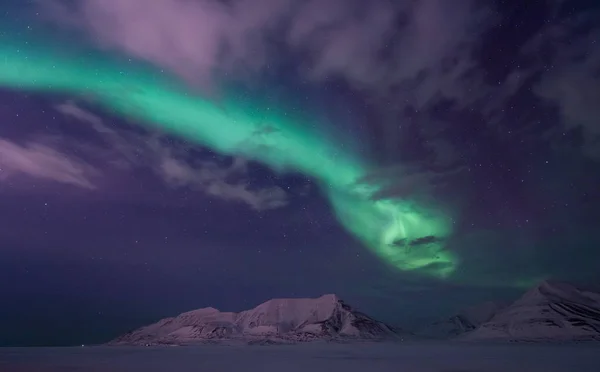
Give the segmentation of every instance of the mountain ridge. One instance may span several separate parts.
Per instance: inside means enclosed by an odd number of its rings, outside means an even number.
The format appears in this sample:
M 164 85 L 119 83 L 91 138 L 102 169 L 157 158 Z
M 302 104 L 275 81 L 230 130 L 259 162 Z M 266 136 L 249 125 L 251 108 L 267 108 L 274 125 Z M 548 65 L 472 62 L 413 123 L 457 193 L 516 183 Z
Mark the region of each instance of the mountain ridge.
M 282 298 L 268 300 L 251 309 L 238 312 L 224 312 L 212 307 L 193 310 L 148 325 L 122 335 L 109 343 L 113 345 L 164 345 L 234 341 L 249 343 L 290 343 L 314 341 L 358 341 L 401 340 L 415 335 L 377 320 L 355 309 L 332 293 L 315 298 Z M 527 291 L 512 303 L 501 303 L 490 301 L 467 308 L 455 315 L 434 323 L 430 327 L 415 334 L 426 338 L 453 339 L 459 341 L 548 341 L 600 340 L 600 294 L 589 290 L 583 290 L 567 283 L 552 281 L 545 281 Z
M 174 317 L 167 318 L 127 333 L 108 343 L 112 345 L 133 345 L 180 344 L 228 341 L 241 341 L 251 343 L 288 343 L 324 340 L 381 340 L 402 338 L 404 334 L 398 329 L 376 320 L 365 314 L 354 309 L 334 294 L 328 294 L 315 298 L 293 298 L 271 299 L 251 309 L 239 312 L 223 312 L 211 307 L 198 309 L 182 313 Z
M 488 321 L 482 324 L 474 330 L 461 336 L 465 340 L 499 340 L 522 341 L 559 341 L 582 340 L 600 340 L 600 294 L 586 290 L 582 290 L 568 283 L 547 280 L 532 288 L 511 304 L 497 313 Z

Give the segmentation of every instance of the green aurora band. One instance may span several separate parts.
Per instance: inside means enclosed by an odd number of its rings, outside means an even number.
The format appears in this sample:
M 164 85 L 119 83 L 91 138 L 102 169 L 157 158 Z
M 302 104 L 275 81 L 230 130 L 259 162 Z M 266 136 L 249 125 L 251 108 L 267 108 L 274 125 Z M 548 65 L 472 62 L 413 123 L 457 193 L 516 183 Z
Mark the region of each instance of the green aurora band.
M 145 65 L 130 63 L 91 53 L 76 52 L 70 56 L 44 43 L 3 38 L 0 48 L 0 86 L 16 90 L 57 93 L 93 97 L 97 103 L 117 114 L 132 118 L 139 122 L 179 136 L 222 154 L 240 156 L 266 164 L 277 172 L 292 171 L 300 172 L 314 178 L 327 196 L 340 223 L 383 260 L 401 271 L 409 271 L 443 279 L 449 277 L 456 269 L 457 257 L 445 249 L 444 240 L 451 232 L 448 215 L 414 200 L 377 199 L 373 196 L 385 185 L 361 182 L 377 168 L 327 137 L 312 129 L 307 118 L 292 117 L 284 111 L 274 110 L 259 102 L 228 95 L 219 104 L 191 92 L 186 85 Z

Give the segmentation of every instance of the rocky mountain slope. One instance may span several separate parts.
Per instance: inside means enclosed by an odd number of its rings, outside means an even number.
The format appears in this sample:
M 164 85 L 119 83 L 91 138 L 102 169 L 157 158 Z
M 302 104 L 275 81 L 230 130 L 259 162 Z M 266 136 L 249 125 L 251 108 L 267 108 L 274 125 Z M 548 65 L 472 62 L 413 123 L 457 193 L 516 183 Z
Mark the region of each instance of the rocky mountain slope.
M 529 291 L 511 305 L 495 314 L 489 321 L 485 322 L 471 332 L 464 335 L 464 340 L 554 340 L 600 340 L 600 294 L 578 289 L 568 284 L 546 281 Z
M 299 342 L 303 341 L 348 339 L 355 340 L 372 340 L 393 339 L 403 337 L 399 331 L 360 312 L 356 311 L 334 295 L 326 295 L 313 299 L 274 299 L 261 304 L 253 309 L 238 313 L 222 312 L 213 308 L 205 308 L 184 313 L 172 318 L 168 318 L 125 334 L 110 343 L 116 345 L 127 345 L 184 344 L 198 342 L 210 342 L 226 340 L 241 340 L 247 342 Z
M 425 337 L 445 339 L 456 337 L 474 330 L 482 324 L 488 321 L 506 305 L 489 301 L 466 309 L 457 314 L 445 319 L 435 322 L 430 325 L 419 330 L 418 334 Z

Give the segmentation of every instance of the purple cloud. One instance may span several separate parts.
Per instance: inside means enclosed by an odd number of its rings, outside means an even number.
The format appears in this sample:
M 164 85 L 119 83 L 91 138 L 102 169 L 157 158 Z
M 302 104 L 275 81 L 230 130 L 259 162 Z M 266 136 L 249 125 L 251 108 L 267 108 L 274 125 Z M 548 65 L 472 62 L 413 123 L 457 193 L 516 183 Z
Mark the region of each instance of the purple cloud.
M 81 160 L 72 158 L 49 146 L 41 143 L 32 142 L 22 146 L 7 140 L 0 138 L 0 181 L 5 181 L 18 176 L 25 176 L 68 184 L 87 189 L 96 189 L 92 179 L 98 172 L 95 168 Z
M 290 0 L 275 0 L 237 1 L 228 5 L 223 2 L 175 0 L 159 1 L 130 0 L 126 1 L 112 0 L 78 0 L 74 2 L 57 1 L 39 3 L 46 10 L 58 21 L 70 27 L 77 27 L 87 31 L 102 47 L 123 51 L 137 58 L 149 61 L 160 67 L 174 72 L 188 81 L 206 87 L 211 84 L 215 73 L 226 69 L 231 70 L 241 66 L 245 69 L 256 69 L 264 65 L 266 52 L 262 32 L 275 22 L 281 21 L 281 17 L 289 8 Z
M 59 23 L 83 30 L 102 46 L 123 52 L 171 71 L 193 83 L 212 88 L 216 77 L 224 75 L 242 77 L 262 70 L 277 62 L 281 56 L 273 47 L 272 40 L 279 39 L 292 53 L 303 52 L 306 56 L 302 71 L 309 80 L 322 81 L 335 76 L 345 78 L 355 89 L 366 90 L 380 98 L 393 96 L 397 104 L 424 107 L 440 97 L 467 99 L 471 91 L 466 75 L 473 67 L 471 55 L 482 32 L 486 30 L 487 12 L 481 11 L 479 3 L 473 0 L 450 2 L 442 0 L 405 1 L 401 2 L 293 0 L 239 0 L 230 2 L 177 0 L 148 1 L 140 0 L 53 0 L 40 2 Z

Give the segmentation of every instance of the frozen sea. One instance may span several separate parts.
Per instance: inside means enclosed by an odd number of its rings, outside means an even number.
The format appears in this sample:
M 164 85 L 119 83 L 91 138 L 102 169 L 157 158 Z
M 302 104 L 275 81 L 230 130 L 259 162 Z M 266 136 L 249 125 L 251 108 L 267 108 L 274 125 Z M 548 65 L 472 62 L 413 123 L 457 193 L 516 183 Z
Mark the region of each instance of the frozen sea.
M 113 372 L 148 372 L 161 371 L 176 372 L 199 371 L 205 372 L 222 371 L 266 372 L 271 371 L 284 372 L 308 371 L 347 372 L 358 371 L 381 372 L 385 371 L 404 372 L 486 372 L 490 371 L 531 372 L 548 372 L 561 371 L 600 372 L 600 344 L 543 345 L 539 344 L 476 344 L 415 342 L 398 344 L 371 344 L 367 343 L 347 344 L 314 344 L 263 346 L 235 346 L 215 345 L 172 347 L 108 347 L 104 346 L 68 348 L 0 348 L 0 372 L 56 372 L 60 371 Z

